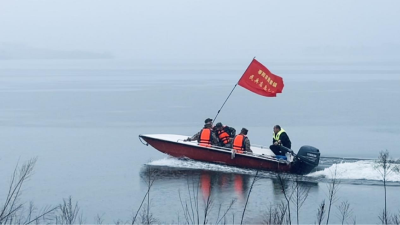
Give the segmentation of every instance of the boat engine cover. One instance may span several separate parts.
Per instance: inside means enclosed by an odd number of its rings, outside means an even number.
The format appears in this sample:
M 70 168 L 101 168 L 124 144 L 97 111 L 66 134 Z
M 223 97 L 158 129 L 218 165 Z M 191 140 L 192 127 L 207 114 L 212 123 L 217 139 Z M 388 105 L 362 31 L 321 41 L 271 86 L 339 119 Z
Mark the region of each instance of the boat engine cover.
M 320 158 L 320 153 L 319 149 L 316 148 L 311 146 L 302 146 L 299 150 L 297 156 L 296 154 L 293 170 L 293 172 L 301 174 L 305 174 L 311 172 L 314 168 L 318 166 Z
M 312 164 L 316 166 L 319 164 L 320 154 L 319 149 L 316 148 L 311 146 L 302 146 L 299 151 L 297 155 L 301 160 L 310 164 Z

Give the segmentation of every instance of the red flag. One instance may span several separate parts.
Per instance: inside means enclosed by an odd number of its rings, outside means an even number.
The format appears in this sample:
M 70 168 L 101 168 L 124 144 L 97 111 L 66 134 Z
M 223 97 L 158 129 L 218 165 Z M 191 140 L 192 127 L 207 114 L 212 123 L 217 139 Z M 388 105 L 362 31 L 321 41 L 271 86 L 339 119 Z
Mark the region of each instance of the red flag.
M 255 59 L 253 60 L 239 81 L 238 84 L 243 87 L 257 94 L 268 97 L 276 97 L 276 93 L 282 93 L 284 85 L 282 78 L 276 75 L 271 73 L 268 69 Z

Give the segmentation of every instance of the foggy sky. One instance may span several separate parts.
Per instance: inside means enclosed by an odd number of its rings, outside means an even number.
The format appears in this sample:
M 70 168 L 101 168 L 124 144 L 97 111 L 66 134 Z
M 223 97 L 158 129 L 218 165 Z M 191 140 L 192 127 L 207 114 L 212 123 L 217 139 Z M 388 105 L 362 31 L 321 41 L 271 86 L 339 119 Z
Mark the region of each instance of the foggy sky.
M 398 57 L 400 48 L 400 1 L 370 1 L 366 0 L 350 1 L 236 1 L 232 0 L 218 1 L 178 1 L 174 0 L 146 1 L 123 0 L 113 1 L 87 0 L 61 1 L 50 0 L 32 1 L 21 1 L 1 0 L 0 5 L 0 45 L 20 44 L 40 48 L 74 51 L 108 52 L 119 58 L 136 58 L 161 59 L 165 58 L 182 59 L 233 58 L 250 58 L 254 56 L 270 56 L 314 54 L 319 55 L 351 54 L 366 55 L 389 55 Z

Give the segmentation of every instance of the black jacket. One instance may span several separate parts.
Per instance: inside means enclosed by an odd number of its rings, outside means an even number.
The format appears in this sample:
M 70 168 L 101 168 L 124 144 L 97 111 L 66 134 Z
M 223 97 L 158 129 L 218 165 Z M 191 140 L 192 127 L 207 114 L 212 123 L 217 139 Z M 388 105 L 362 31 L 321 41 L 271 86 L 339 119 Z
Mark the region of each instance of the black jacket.
M 233 127 L 225 126 L 224 125 L 223 130 L 229 134 L 231 138 L 234 138 L 236 135 L 236 131 Z M 216 127 L 214 127 L 214 131 L 217 137 L 218 137 L 218 132 Z
M 233 137 L 232 138 L 236 136 L 236 130 L 232 127 L 225 126 L 223 129 L 225 130 L 223 131 L 225 131 L 231 136 L 229 137 Z
M 280 134 L 279 140 L 281 140 L 281 144 L 285 147 L 291 149 L 291 142 L 289 138 L 289 137 L 286 132 L 282 132 L 284 133 Z M 273 139 L 272 143 L 276 142 L 275 141 L 275 139 Z

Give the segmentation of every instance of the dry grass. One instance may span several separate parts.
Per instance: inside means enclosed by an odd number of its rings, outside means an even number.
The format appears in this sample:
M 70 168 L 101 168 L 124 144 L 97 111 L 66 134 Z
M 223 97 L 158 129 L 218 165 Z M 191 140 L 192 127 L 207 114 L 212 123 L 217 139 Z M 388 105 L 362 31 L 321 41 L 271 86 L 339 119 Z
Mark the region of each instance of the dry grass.
M 20 166 L 16 166 L 11 177 L 4 203 L 0 208 L 0 224 L 72 224 L 81 224 L 85 223 L 79 204 L 70 197 L 62 200 L 62 203 L 54 207 L 48 206 L 39 210 L 33 203 L 22 203 L 21 197 L 24 184 L 31 176 L 37 160 L 32 159 Z M 214 200 L 215 196 L 210 187 L 209 194 L 204 200 L 202 205 L 199 198 L 200 184 L 200 175 L 198 178 L 186 179 L 187 184 L 183 191 L 179 190 L 179 199 L 171 199 L 171 202 L 175 201 L 181 204 L 181 211 L 177 212 L 177 224 L 235 224 L 235 213 L 230 213 L 237 199 L 231 199 L 228 204 L 215 204 Z M 296 223 L 301 224 L 300 216 L 302 207 L 309 196 L 310 186 L 301 181 L 301 176 L 277 173 L 275 178 L 283 195 L 283 200 L 275 204 L 271 204 L 265 211 L 262 222 L 269 225 L 276 224 L 292 224 L 292 217 L 296 216 Z M 324 223 L 329 224 L 331 212 L 337 209 L 337 217 L 341 224 L 357 224 L 349 201 L 342 201 L 339 205 L 335 204 L 338 200 L 337 195 L 341 181 L 337 179 L 336 168 L 328 184 L 327 198 L 321 202 L 316 211 L 315 224 L 320 225 Z M 151 191 L 158 176 L 157 171 L 149 168 L 141 176 L 147 186 L 147 190 L 138 208 L 130 221 L 115 220 L 114 224 L 153 224 L 163 222 L 151 211 Z M 400 211 L 396 214 L 389 214 L 386 201 L 387 196 L 386 187 L 387 176 L 391 173 L 399 171 L 398 165 L 389 158 L 389 152 L 380 152 L 376 169 L 381 173 L 384 190 L 384 208 L 378 218 L 382 224 L 391 224 L 400 225 Z M 250 198 L 254 185 L 260 178 L 257 171 L 253 177 L 240 218 L 240 224 L 246 223 L 245 218 L 247 207 L 251 202 Z M 104 223 L 103 215 L 97 215 L 95 220 L 98 225 Z M 180 215 L 184 215 L 182 221 Z

